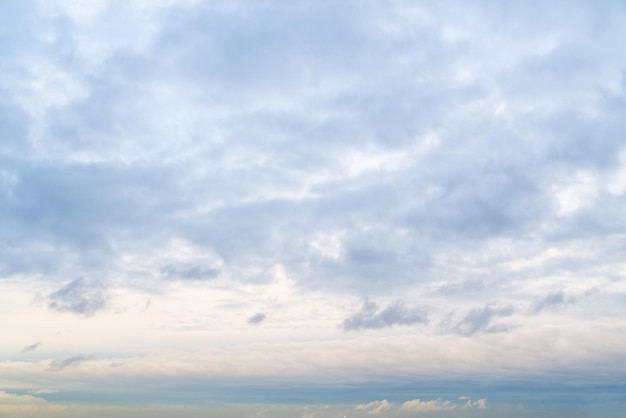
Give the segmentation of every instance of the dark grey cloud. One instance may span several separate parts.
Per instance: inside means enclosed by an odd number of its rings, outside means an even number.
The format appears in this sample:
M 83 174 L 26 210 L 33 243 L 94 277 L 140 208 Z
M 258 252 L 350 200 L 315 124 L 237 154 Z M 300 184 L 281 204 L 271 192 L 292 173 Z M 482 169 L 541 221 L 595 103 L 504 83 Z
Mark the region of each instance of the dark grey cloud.
M 106 308 L 107 304 L 105 288 L 100 283 L 80 278 L 68 283 L 48 296 L 48 308 L 60 312 L 69 312 L 82 315 L 89 317 Z
M 34 351 L 39 348 L 42 344 L 42 342 L 37 342 L 30 345 L 24 347 L 21 351 L 23 353 L 27 353 L 33 351 Z
M 407 308 L 404 302 L 399 300 L 395 301 L 382 310 L 375 302 L 365 299 L 360 310 L 343 321 L 341 328 L 345 331 L 386 328 L 398 325 L 411 325 L 428 323 L 427 314 L 425 309 L 420 307 Z
M 49 365 L 49 369 L 53 371 L 59 371 L 65 369 L 69 367 L 76 367 L 85 362 L 90 361 L 95 359 L 95 357 L 81 354 L 82 355 L 78 355 L 59 360 L 55 360 L 51 361 Z
M 478 332 L 500 332 L 505 331 L 511 327 L 511 325 L 503 324 L 495 324 L 493 323 L 497 318 L 511 316 L 514 312 L 512 305 L 504 306 L 498 306 L 486 305 L 482 308 L 474 309 L 469 311 L 459 320 L 454 321 L 450 318 L 442 324 L 444 328 L 461 335 L 470 336 Z
M 266 320 L 267 317 L 265 313 L 259 312 L 248 318 L 248 323 L 252 325 L 256 325 L 261 323 Z

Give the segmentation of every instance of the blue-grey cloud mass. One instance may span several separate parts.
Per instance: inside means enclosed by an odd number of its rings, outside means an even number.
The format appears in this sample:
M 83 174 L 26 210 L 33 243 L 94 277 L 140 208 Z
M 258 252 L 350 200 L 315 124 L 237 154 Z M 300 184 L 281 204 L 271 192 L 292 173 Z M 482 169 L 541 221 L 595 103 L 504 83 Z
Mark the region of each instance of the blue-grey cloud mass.
M 374 1 L 98 0 L 87 2 L 52 0 L 4 2 L 0 5 L 0 318 L 7 339 L 0 355 L 0 416 L 23 417 L 27 408 L 4 409 L 2 400 L 38 406 L 42 416 L 51 416 L 58 401 L 95 403 L 99 389 L 107 400 L 129 388 L 148 387 L 139 403 L 165 399 L 207 402 L 202 393 L 215 393 L 215 401 L 245 402 L 242 386 L 260 394 L 293 390 L 281 400 L 298 399 L 308 405 L 353 387 L 362 394 L 323 410 L 273 410 L 268 416 L 339 416 L 380 411 L 399 416 L 408 414 L 403 403 L 444 416 L 530 416 L 542 406 L 518 394 L 549 382 L 558 388 L 552 416 L 582 416 L 595 408 L 610 417 L 612 394 L 623 390 L 625 341 L 626 133 L 626 7 L 622 1 Z M 416 382 L 428 382 L 432 392 L 375 395 L 372 384 L 407 388 Z M 574 386 L 597 394 L 606 388 L 606 404 L 590 395 L 574 406 Z M 445 400 L 467 396 L 489 400 L 484 409 Z M 122 410 L 90 412 L 90 416 L 134 415 Z M 482 393 L 465 392 L 486 381 L 497 382 Z M 52 390 L 55 395 L 25 398 L 39 390 Z

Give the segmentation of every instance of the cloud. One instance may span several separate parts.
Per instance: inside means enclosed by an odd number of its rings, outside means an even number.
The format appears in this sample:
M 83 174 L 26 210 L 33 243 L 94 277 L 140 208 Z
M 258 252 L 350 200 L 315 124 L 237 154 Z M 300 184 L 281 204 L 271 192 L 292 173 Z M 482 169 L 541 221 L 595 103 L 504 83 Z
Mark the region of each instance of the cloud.
M 559 292 L 550 293 L 540 300 L 537 301 L 533 304 L 532 309 L 535 314 L 538 314 L 547 311 L 554 311 L 565 305 L 574 301 L 573 298 L 568 297 L 561 291 L 557 291 Z
M 457 405 L 453 405 L 451 401 L 439 398 L 434 400 L 424 401 L 417 399 L 407 401 L 401 404 L 400 409 L 405 411 L 424 412 L 450 410 L 456 409 Z
M 267 317 L 265 313 L 259 312 L 248 318 L 248 323 L 252 325 L 256 325 L 262 323 L 266 318 Z
M 60 312 L 69 312 L 83 315 L 89 317 L 102 310 L 107 306 L 106 297 L 103 286 L 98 283 L 79 278 L 65 285 L 48 296 L 48 308 Z
M 404 302 L 397 300 L 382 310 L 375 302 L 365 299 L 361 310 L 344 320 L 341 326 L 344 331 L 368 329 L 377 329 L 395 326 L 396 325 L 404 325 L 423 324 L 427 322 L 427 315 L 425 309 L 417 307 L 409 309 L 405 306 Z
M 45 399 L 40 398 L 30 395 L 17 395 L 9 393 L 5 391 L 0 391 L 0 405 L 41 405 L 46 403 Z
M 24 347 L 21 351 L 23 353 L 25 353 L 33 351 L 39 348 L 42 344 L 42 342 L 38 342 Z
M 493 322 L 496 318 L 509 316 L 513 314 L 514 310 L 511 305 L 505 306 L 496 306 L 486 305 L 482 308 L 474 309 L 468 312 L 459 320 L 455 322 L 448 318 L 442 325 L 451 331 L 464 336 L 471 336 L 478 332 L 497 332 L 506 331 L 511 326 L 500 324 L 494 326 Z
M 162 274 L 169 278 L 176 278 L 186 280 L 208 280 L 216 278 L 220 273 L 219 269 L 208 267 L 204 268 L 199 266 L 179 266 L 169 265 L 161 269 Z
M 30 393 L 37 394 L 52 394 L 60 392 L 58 390 L 50 389 L 37 389 L 39 390 L 34 390 L 30 391 Z
M 445 400 L 441 398 L 425 401 L 418 399 L 407 401 L 401 404 L 399 409 L 403 411 L 420 412 L 447 411 L 476 408 L 481 409 L 487 409 L 487 399 L 482 399 L 472 402 L 470 398 L 464 396 L 457 399 L 462 400 L 468 400 L 465 404 L 454 403 L 449 400 Z
M 365 404 L 357 405 L 355 409 L 363 411 L 369 414 L 379 414 L 390 410 L 394 406 L 386 400 L 380 401 L 375 401 Z
M 394 378 L 410 370 L 416 380 L 440 367 L 440 373 L 506 374 L 524 360 L 531 376 L 546 376 L 558 367 L 553 352 L 536 353 L 527 336 L 535 336 L 583 374 L 596 374 L 589 365 L 621 362 L 623 332 L 623 235 L 626 230 L 625 55 L 617 53 L 626 42 L 626 14 L 621 2 L 511 2 L 504 7 L 482 2 L 437 2 L 281 1 L 243 2 L 98 0 L 97 5 L 84 6 L 73 0 L 0 2 L 2 73 L 0 80 L 0 280 L 0 304 L 10 317 L 32 318 L 33 326 L 11 325 L 15 341 L 34 342 L 43 337 L 42 329 L 72 329 L 57 341 L 87 354 L 100 342 L 112 355 L 170 348 L 175 340 L 194 353 L 208 346 L 202 332 L 173 333 L 172 329 L 210 329 L 217 347 L 236 343 L 235 329 L 255 313 L 280 311 L 280 321 L 261 322 L 274 349 L 307 341 L 311 359 L 299 360 L 297 369 L 313 380 L 349 376 L 358 379 Z M 355 350 L 332 363 L 315 355 L 336 338 L 352 344 L 379 333 L 341 333 L 382 328 L 401 339 L 388 351 L 389 339 L 370 340 L 373 349 Z M 509 322 L 522 306 L 534 315 L 565 307 L 571 296 L 599 289 L 582 309 L 561 309 L 552 319 L 569 346 L 552 345 L 538 316 L 516 314 L 517 332 Z M 251 377 L 285 378 L 274 362 L 248 361 L 244 350 L 234 362 L 205 367 L 208 371 L 244 362 Z M 46 288 L 46 312 L 18 305 L 36 290 Z M 493 355 L 504 336 L 486 334 L 504 330 L 521 356 Z M 376 363 L 378 352 L 394 352 L 392 368 Z M 90 318 L 115 305 L 110 315 L 98 315 L 98 326 L 60 311 Z M 376 297 L 347 312 L 341 308 L 367 294 Z M 470 353 L 478 366 L 472 369 L 454 349 Z M 412 358 L 402 349 L 429 347 Z M 241 337 L 244 345 L 258 336 L 250 332 Z M 427 364 L 428 353 L 444 354 Z M 602 368 L 613 378 L 621 372 Z M 565 282 L 563 292 L 549 293 Z M 145 311 L 148 296 L 155 302 Z
M 483 398 L 473 402 L 470 400 L 466 401 L 468 402 L 462 407 L 465 408 L 470 408 L 487 409 L 487 399 Z
M 49 369 L 53 371 L 59 371 L 65 369 L 69 367 L 76 367 L 80 365 L 85 362 L 89 361 L 94 360 L 94 356 L 87 356 L 82 354 L 78 355 L 59 360 L 55 360 L 51 361 L 49 365 Z

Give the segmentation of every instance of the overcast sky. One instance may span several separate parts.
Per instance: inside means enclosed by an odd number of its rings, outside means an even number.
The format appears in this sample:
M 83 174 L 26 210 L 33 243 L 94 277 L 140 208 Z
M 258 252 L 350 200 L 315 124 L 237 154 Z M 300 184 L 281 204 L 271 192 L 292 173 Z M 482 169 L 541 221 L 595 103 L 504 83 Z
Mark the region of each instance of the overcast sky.
M 60 417 L 70 414 L 97 418 L 182 417 L 503 417 L 550 418 L 619 417 L 626 406 L 626 5 L 620 0 L 587 1 L 145 0 L 0 0 L 0 417 Z

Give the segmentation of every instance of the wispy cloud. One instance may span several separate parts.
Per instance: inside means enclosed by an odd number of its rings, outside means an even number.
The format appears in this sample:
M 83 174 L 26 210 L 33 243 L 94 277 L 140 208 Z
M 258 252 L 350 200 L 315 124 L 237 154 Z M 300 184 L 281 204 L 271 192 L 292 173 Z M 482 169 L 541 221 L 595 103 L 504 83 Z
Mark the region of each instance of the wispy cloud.
M 94 360 L 95 357 L 81 354 L 63 359 L 59 360 L 55 360 L 51 361 L 49 365 L 49 369 L 53 371 L 59 371 L 71 367 L 76 367 L 88 361 Z
M 25 353 L 33 351 L 39 348 L 42 344 L 42 342 L 37 342 L 30 345 L 24 347 L 21 351 L 23 353 Z
M 82 278 L 80 278 L 68 283 L 48 296 L 48 307 L 53 310 L 60 312 L 69 312 L 82 315 L 89 317 L 102 310 L 106 307 L 106 301 L 105 290 L 101 284 L 93 281 L 88 281 Z

